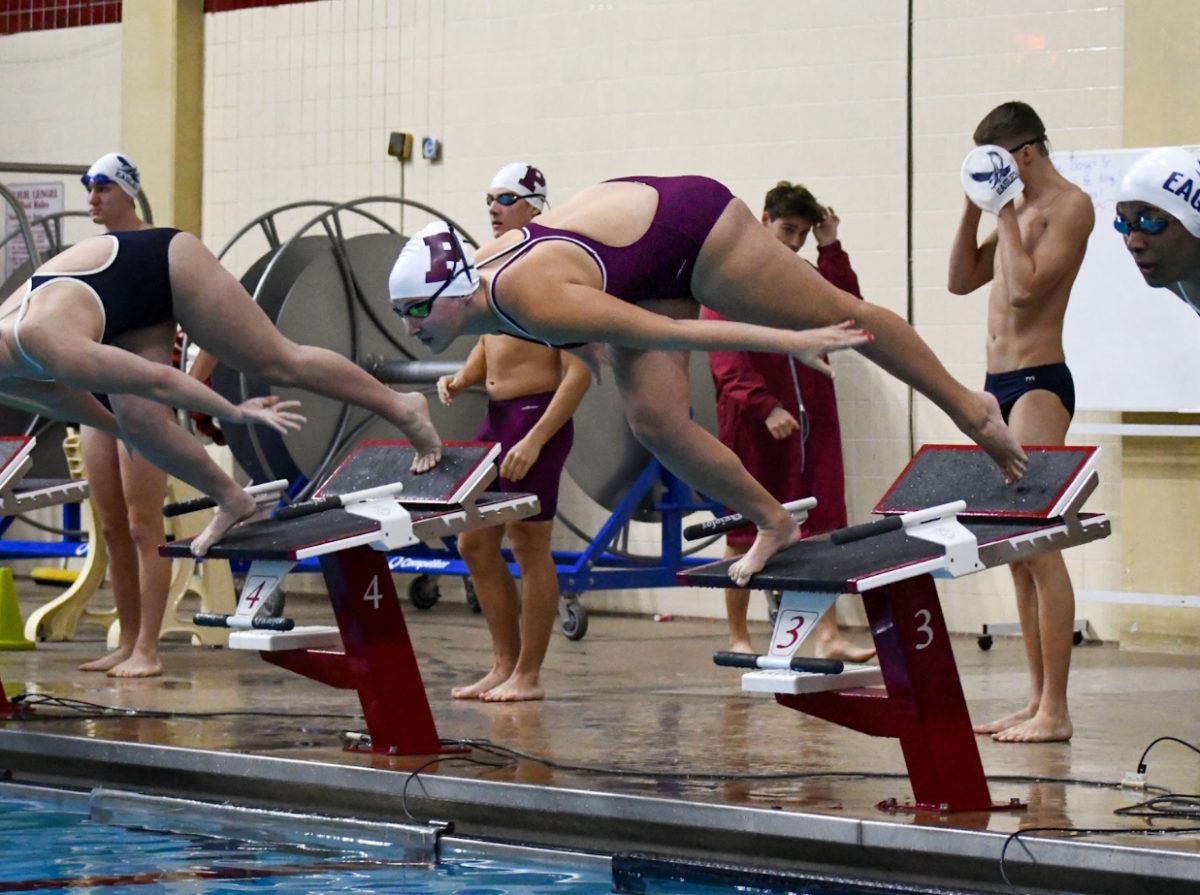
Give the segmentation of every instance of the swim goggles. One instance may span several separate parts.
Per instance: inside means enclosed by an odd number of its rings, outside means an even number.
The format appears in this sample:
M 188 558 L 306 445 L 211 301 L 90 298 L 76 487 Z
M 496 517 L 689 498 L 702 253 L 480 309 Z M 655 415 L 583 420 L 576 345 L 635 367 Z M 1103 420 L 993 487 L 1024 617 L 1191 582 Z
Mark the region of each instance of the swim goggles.
M 81 182 L 88 191 L 94 186 L 104 186 L 112 184 L 116 185 L 116 181 L 103 173 L 99 173 L 93 176 L 85 174 L 81 177 Z
M 537 198 L 536 194 L 519 195 L 514 193 L 504 193 L 497 195 L 493 195 L 489 193 L 485 196 L 486 204 L 489 208 L 493 203 L 497 203 L 504 207 L 509 207 L 513 205 L 518 201 L 522 199 Z
M 1123 236 L 1127 236 L 1134 232 L 1141 232 L 1151 235 L 1161 234 L 1171 223 L 1171 218 L 1148 217 L 1144 215 L 1139 215 L 1136 222 L 1130 221 L 1119 215 L 1113 221 L 1114 229 Z

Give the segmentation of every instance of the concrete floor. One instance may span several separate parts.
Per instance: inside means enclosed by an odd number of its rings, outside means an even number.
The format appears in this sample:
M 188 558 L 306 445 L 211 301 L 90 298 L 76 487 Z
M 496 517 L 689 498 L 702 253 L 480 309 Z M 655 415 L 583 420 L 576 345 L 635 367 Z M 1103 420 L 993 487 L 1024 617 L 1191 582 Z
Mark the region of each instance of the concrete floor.
M 1027 802 L 1026 811 L 938 815 L 883 812 L 878 801 L 912 799 L 898 742 L 870 737 L 779 707 L 771 698 L 741 693 L 738 670 L 714 667 L 710 655 L 725 646 L 723 622 L 593 615 L 587 638 L 575 643 L 555 634 L 542 678 L 549 696 L 542 702 L 499 705 L 451 700 L 450 687 L 470 682 L 490 664 L 484 622 L 461 603 L 444 600 L 428 611 L 404 608 L 440 736 L 492 743 L 525 757 L 504 759 L 479 747 L 470 756 L 499 766 L 447 760 L 421 771 L 427 786 L 411 786 L 408 773 L 429 760 L 342 750 L 341 732 L 362 729 L 357 698 L 272 666 L 251 653 L 164 643 L 165 674 L 158 679 L 120 680 L 75 671 L 77 664 L 102 653 L 102 630 L 81 625 L 74 640 L 0 654 L 0 673 L 8 693 L 42 694 L 164 715 L 88 718 L 52 705 L 1 722 L 0 763 L 21 780 L 59 780 L 78 786 L 126 785 L 173 794 L 226 797 L 222 784 L 250 799 L 395 820 L 402 811 L 451 819 L 463 833 L 618 852 L 629 850 L 785 869 L 856 870 L 886 880 L 956 879 L 980 890 L 1000 886 L 999 852 L 1008 833 L 1039 827 L 1080 833 L 1035 833 L 1009 850 L 1009 874 L 1022 886 L 1058 891 L 1200 892 L 1200 833 L 1148 836 L 1127 832 L 1084 833 L 1089 829 L 1143 831 L 1148 822 L 1112 814 L 1147 795 L 1115 787 L 1157 736 L 1200 742 L 1200 657 L 1125 652 L 1100 644 L 1081 644 L 1074 653 L 1070 695 L 1076 736 L 1066 744 L 1008 745 L 977 738 L 993 800 Z M 1000 637 L 988 653 L 971 636 L 953 645 L 972 716 L 982 720 L 1016 708 L 1027 686 L 1020 640 Z M 1178 793 L 1200 793 L 1200 759 L 1182 746 L 1162 742 L 1148 756 L 1148 783 Z M 287 613 L 303 623 L 333 623 L 322 598 L 293 596 Z M 57 592 L 19 580 L 23 615 Z M 220 784 L 205 776 L 215 756 L 239 782 Z M 281 781 L 260 790 L 253 781 L 274 776 Z M 340 774 L 355 782 L 333 793 Z

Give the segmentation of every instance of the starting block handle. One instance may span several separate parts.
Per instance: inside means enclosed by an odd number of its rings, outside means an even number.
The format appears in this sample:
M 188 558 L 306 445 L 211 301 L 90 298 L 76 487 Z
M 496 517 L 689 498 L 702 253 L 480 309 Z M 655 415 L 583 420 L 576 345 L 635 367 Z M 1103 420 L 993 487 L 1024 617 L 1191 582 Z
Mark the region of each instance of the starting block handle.
M 799 657 L 794 656 L 787 659 L 735 652 L 716 652 L 713 657 L 714 664 L 725 667 L 737 667 L 757 669 L 774 669 L 825 674 L 841 674 L 844 670 L 844 663 L 840 660 Z
M 206 627 L 217 627 L 247 629 L 256 629 L 282 631 L 289 631 L 293 629 L 295 624 L 291 618 L 281 617 L 269 617 L 245 619 L 226 614 L 197 612 L 192 619 L 195 625 Z
M 747 524 L 745 517 L 740 512 L 726 516 L 718 517 L 690 525 L 683 529 L 683 537 L 688 540 L 696 540 L 706 536 L 723 533 Z M 784 503 L 783 507 L 794 515 L 802 512 L 806 515 L 807 511 L 816 507 L 818 500 L 814 497 L 808 497 Z
M 333 495 L 301 502 L 281 508 L 274 513 L 272 518 L 279 520 L 293 519 L 347 506 L 352 503 L 391 497 L 403 491 L 403 483 L 397 482 L 338 495 Z
M 830 536 L 831 544 L 842 545 L 904 528 L 909 529 L 920 524 L 944 518 L 954 517 L 966 507 L 965 501 L 960 500 L 946 503 L 898 515 L 892 515 L 861 524 L 834 531 Z
M 831 533 L 830 538 L 831 543 L 840 546 L 903 528 L 903 522 L 900 516 L 888 516 L 883 518 L 837 530 Z
M 167 504 L 162 508 L 164 517 L 175 517 L 215 507 L 217 502 L 208 496 L 201 496 Z M 251 485 L 245 488 L 246 493 L 256 497 L 281 494 L 288 486 L 287 480 L 282 479 L 264 483 Z

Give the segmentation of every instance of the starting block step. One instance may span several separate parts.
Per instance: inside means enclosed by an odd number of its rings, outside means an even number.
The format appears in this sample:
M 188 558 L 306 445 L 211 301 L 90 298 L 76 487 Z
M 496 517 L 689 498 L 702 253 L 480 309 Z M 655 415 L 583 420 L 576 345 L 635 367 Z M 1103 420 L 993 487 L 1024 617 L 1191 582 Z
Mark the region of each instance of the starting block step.
M 298 626 L 289 631 L 279 631 L 259 629 L 245 630 L 237 630 L 230 633 L 228 644 L 229 648 L 268 652 L 307 649 L 327 649 L 338 650 L 342 649 L 342 642 L 339 630 L 336 626 Z
M 747 692 L 778 693 L 796 695 L 883 685 L 883 678 L 880 667 L 873 666 L 847 667 L 841 674 L 824 674 L 771 669 L 748 672 L 742 675 L 742 689 Z

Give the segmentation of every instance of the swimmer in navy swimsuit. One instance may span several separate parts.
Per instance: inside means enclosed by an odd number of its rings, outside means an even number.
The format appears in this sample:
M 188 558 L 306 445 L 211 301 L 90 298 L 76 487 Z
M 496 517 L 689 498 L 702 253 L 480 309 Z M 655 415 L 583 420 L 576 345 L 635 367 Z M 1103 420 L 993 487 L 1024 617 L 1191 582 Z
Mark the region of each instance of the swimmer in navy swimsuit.
M 1075 394 L 1073 378 L 1066 363 L 1055 363 L 1020 369 L 1003 373 L 986 375 L 985 390 L 997 397 L 1005 422 L 1009 421 L 1010 414 L 1017 401 L 1028 392 L 1038 389 L 1049 391 L 1057 396 L 1066 410 L 1069 418 L 1073 418 L 1075 407 Z
M 355 364 L 330 350 L 297 344 L 284 337 L 238 282 L 197 238 L 183 231 L 146 230 L 84 239 L 36 269 L 32 280 L 0 306 L 0 400 L 62 420 L 80 422 L 117 436 L 156 465 L 214 499 L 218 508 L 210 524 L 192 542 L 192 552 L 202 556 L 230 527 L 255 513 L 256 502 L 208 456 L 202 445 L 178 426 L 162 426 L 160 404 L 201 412 L 230 423 L 267 425 L 282 433 L 299 428 L 304 418 L 292 410 L 298 402 L 280 402 L 277 397 L 255 398 L 236 405 L 169 364 L 177 324 L 220 362 L 267 384 L 302 388 L 369 410 L 401 429 L 415 445 L 414 471 L 425 472 L 440 460 L 441 445 L 422 394 L 395 392 Z M 106 393 L 113 403 L 110 414 L 93 395 Z
M 800 537 L 795 519 L 746 472 L 736 456 L 690 418 L 686 350 L 765 351 L 790 354 L 827 373 L 824 352 L 854 347 L 929 397 L 988 451 L 1010 481 L 1022 475 L 1028 459 L 1003 422 L 995 398 L 956 382 L 912 328 L 896 314 L 842 292 L 771 236 L 752 213 L 721 184 L 705 177 L 631 177 L 595 185 L 539 218 L 539 224 L 480 248 L 478 264 L 446 222 L 436 221 L 410 237 L 392 271 L 389 287 L 394 309 L 405 319 L 407 331 L 437 354 L 459 335 L 501 332 L 559 345 L 576 345 L 596 364 L 595 344 L 607 344 L 630 427 L 637 438 L 675 474 L 706 495 L 740 512 L 759 529 L 753 546 L 729 571 L 740 587 L 776 552 Z M 726 321 L 697 321 L 697 303 L 720 313 Z
M 1094 221 L 1093 203 L 1087 194 L 1060 174 L 1049 155 L 1045 126 L 1034 109 L 1023 102 L 1006 102 L 984 115 L 973 135 L 974 146 L 963 165 L 965 201 L 950 256 L 947 286 L 953 294 L 968 295 L 990 283 L 986 316 L 987 391 L 998 399 L 1004 417 L 1023 445 L 1063 446 L 1074 410 L 1074 383 L 1066 365 L 1062 334 L 1071 291 L 1084 258 Z M 1070 739 L 1073 729 L 1066 699 L 1074 632 L 1074 592 L 1065 562 L 1058 552 L 1046 552 L 1028 561 L 1010 565 L 1031 683 L 1023 706 L 973 727 L 1001 742 L 1054 742 Z M 970 174 L 984 157 L 990 166 L 994 156 L 1011 173 L 998 191 Z M 984 211 L 995 218 L 996 226 L 980 240 L 980 226 Z

